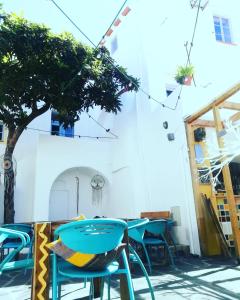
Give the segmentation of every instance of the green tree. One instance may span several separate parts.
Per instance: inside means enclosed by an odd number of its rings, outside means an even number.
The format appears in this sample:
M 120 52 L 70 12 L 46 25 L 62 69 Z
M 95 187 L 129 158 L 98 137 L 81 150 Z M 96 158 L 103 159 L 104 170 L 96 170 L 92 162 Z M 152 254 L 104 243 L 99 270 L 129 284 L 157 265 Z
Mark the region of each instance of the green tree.
M 137 79 L 127 74 L 125 69 L 120 66 L 114 67 L 114 62 L 106 48 L 93 49 L 76 41 L 71 34 L 65 33 L 58 35 L 54 34 L 44 25 L 32 23 L 21 17 L 14 15 L 6 15 L 0 25 L 0 118 L 8 129 L 8 134 L 4 157 L 4 223 L 14 222 L 14 174 L 12 160 L 13 153 L 17 142 L 22 133 L 29 123 L 50 109 L 58 111 L 60 121 L 66 125 L 71 125 L 78 120 L 81 113 L 95 106 L 99 106 L 106 111 L 116 113 L 121 109 L 120 95 L 127 91 L 137 91 L 139 83 Z

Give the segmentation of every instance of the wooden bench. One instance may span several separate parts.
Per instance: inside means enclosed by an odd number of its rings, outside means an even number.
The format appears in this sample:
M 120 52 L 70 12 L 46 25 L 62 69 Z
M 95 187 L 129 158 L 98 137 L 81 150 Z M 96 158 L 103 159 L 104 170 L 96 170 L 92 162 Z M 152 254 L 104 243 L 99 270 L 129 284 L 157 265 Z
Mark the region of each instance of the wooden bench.
M 153 212 L 141 212 L 141 218 L 158 219 L 162 219 L 160 218 L 167 219 L 171 218 L 171 212 L 169 211 L 155 211 Z

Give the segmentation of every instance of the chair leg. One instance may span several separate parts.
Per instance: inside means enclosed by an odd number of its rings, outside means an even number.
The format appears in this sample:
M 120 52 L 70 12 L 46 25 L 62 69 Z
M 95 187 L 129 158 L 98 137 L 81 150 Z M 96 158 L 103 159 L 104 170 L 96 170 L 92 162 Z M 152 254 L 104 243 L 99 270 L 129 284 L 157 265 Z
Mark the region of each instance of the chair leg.
M 167 250 L 170 261 L 172 266 L 175 267 L 175 265 L 172 254 L 171 253 L 170 249 L 167 242 L 163 236 L 164 243 L 165 241 L 165 246 Z
M 61 282 L 59 282 L 58 285 L 58 300 L 62 299 L 61 298 Z
M 108 282 L 108 300 L 112 299 L 111 298 L 110 292 L 111 284 L 111 276 L 108 276 L 108 280 L 107 278 Z
M 135 300 L 134 292 L 133 288 L 131 275 L 129 267 L 127 258 L 126 254 L 125 249 L 123 249 L 122 254 L 123 261 L 124 267 L 126 271 L 127 282 L 128 282 L 129 298 L 131 300 Z
M 150 275 L 152 273 L 152 269 L 150 259 L 146 248 L 144 244 L 142 244 L 144 251 L 147 259 L 149 270 Z
M 149 278 L 146 269 L 143 264 L 140 258 L 136 252 L 130 244 L 129 247 L 130 253 L 132 253 L 135 257 L 143 272 L 147 282 L 151 295 L 152 300 L 155 300 L 154 292 Z
M 52 300 L 57 300 L 58 296 L 57 287 L 57 259 L 55 254 L 53 254 L 52 261 L 53 265 L 52 263 Z
M 90 281 L 90 285 L 89 300 L 90 300 L 94 298 L 94 285 L 93 278 L 91 278 Z
M 100 300 L 103 300 L 104 290 L 104 282 L 105 278 L 103 277 L 101 278 L 100 291 Z

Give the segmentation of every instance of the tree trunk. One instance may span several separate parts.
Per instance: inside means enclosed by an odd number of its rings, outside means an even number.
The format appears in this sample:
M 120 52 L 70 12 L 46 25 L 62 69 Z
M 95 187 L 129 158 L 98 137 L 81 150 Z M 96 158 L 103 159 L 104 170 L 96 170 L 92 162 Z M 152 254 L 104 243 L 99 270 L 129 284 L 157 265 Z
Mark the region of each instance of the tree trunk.
M 4 171 L 4 223 L 14 223 L 14 217 L 15 213 L 14 208 L 14 192 L 15 178 L 13 160 L 13 152 L 18 139 L 21 134 L 23 130 L 23 128 L 14 129 L 16 128 L 12 129 L 9 129 L 6 148 L 5 150 L 4 157 L 3 167 Z
M 4 223 L 14 223 L 14 213 L 15 215 L 14 206 L 14 190 L 15 180 L 14 167 L 12 157 L 13 159 L 13 153 L 17 142 L 22 133 L 27 126 L 29 124 L 36 118 L 46 112 L 50 108 L 47 104 L 38 109 L 36 108 L 32 109 L 32 113 L 22 120 L 21 125 L 17 126 L 13 125 L 8 128 L 8 133 L 6 149 L 5 150 L 3 166 L 4 170 Z
M 4 164 L 3 162 L 4 170 L 4 223 L 14 223 L 14 213 L 15 215 L 14 206 L 14 188 L 15 176 L 13 166 L 12 158 L 12 154 L 7 147 L 4 156 Z

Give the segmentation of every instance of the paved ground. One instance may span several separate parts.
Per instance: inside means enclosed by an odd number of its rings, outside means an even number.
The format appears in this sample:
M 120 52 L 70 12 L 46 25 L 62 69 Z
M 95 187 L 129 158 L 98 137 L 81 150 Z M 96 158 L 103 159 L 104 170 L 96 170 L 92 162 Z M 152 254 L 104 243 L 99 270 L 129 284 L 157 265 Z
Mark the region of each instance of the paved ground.
M 240 266 L 237 266 L 234 262 L 216 258 L 212 259 L 201 259 L 188 256 L 190 257 L 181 257 L 177 259 L 176 268 L 162 265 L 160 262 L 154 264 L 153 273 L 150 277 L 152 284 L 154 287 L 156 300 L 164 299 L 165 300 L 179 300 L 183 299 L 196 300 L 202 299 L 209 300 L 216 299 L 220 300 L 229 299 L 240 299 Z M 24 273 L 24 271 L 19 271 L 0 276 L 0 300 L 25 300 L 30 299 L 31 272 Z M 62 286 L 62 300 L 72 300 L 89 299 L 86 297 L 88 289 L 83 289 L 83 285 L 75 282 L 71 282 Z M 134 282 L 135 294 L 137 300 L 146 299 L 151 299 L 149 295 L 146 283 L 144 278 L 140 276 L 140 271 L 136 268 L 133 282 Z M 112 281 L 111 299 L 120 299 L 118 288 L 120 282 L 116 279 Z

